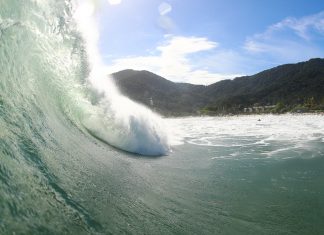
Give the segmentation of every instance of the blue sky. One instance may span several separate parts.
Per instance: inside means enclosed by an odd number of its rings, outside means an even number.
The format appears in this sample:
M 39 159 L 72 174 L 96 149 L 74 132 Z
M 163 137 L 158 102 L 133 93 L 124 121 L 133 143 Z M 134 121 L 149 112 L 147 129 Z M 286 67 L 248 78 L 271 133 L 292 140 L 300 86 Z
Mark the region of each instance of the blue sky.
M 209 84 L 217 81 L 242 75 L 250 75 L 281 64 L 303 61 L 316 57 L 324 57 L 324 2 L 320 0 L 274 0 L 270 1 L 262 0 L 177 0 L 102 0 L 102 4 L 99 12 L 100 37 L 99 48 L 108 73 L 115 72 L 124 69 L 148 70 L 158 74 L 170 80 L 178 82 L 188 82 L 198 84 Z

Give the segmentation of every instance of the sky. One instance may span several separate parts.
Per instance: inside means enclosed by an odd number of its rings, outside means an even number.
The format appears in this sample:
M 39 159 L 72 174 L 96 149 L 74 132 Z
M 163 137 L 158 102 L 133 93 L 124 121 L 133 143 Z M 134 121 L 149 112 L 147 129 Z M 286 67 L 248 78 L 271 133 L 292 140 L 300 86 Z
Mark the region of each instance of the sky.
M 125 69 L 148 70 L 175 82 L 186 82 L 196 84 L 210 84 L 225 79 L 230 79 L 240 76 L 254 74 L 281 64 L 294 63 L 324 56 L 324 0 L 179 0 L 102 0 L 98 18 L 99 30 L 100 34 L 99 49 L 108 74 Z

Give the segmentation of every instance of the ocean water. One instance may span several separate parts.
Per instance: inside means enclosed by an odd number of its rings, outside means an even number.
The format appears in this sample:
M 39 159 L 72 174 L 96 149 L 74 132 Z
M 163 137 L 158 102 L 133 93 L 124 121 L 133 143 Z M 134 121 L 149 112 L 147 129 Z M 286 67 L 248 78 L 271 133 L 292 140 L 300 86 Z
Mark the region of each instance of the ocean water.
M 0 0 L 0 234 L 214 234 L 324 234 L 324 115 L 283 115 L 162 119 L 157 115 L 119 95 L 111 80 L 103 75 L 102 66 L 96 47 L 96 32 L 88 31 L 89 27 L 95 29 L 90 6 L 83 1 L 55 0 Z

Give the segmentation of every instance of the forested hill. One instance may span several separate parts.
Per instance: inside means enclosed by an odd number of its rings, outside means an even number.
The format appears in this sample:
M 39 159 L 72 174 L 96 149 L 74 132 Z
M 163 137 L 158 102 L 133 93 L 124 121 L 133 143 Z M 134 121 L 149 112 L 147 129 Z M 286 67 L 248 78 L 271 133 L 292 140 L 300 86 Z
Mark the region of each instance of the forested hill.
M 157 75 L 147 71 L 124 70 L 113 74 L 116 83 L 122 93 L 133 100 L 151 107 L 160 113 L 166 115 L 191 115 L 196 113 L 208 103 L 208 100 L 203 93 L 204 93 L 206 87 L 201 85 L 195 85 L 183 83 L 175 83 Z
M 251 76 L 238 77 L 232 80 L 225 80 L 206 86 L 181 83 L 175 83 L 157 75 L 147 71 L 124 70 L 113 74 L 114 79 L 123 94 L 138 102 L 151 107 L 163 115 L 192 115 L 202 113 L 214 114 L 241 113 L 249 111 L 265 112 L 306 111 L 313 111 L 323 109 L 324 103 L 324 59 L 312 59 L 306 62 L 282 65 L 259 73 Z M 252 109 L 257 106 L 265 109 Z

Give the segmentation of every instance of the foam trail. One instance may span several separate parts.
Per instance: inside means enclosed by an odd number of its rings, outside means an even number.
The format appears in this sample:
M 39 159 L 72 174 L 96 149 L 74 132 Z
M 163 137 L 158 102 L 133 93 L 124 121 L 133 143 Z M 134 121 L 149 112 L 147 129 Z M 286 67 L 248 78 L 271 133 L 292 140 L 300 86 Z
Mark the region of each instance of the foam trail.
M 160 117 L 144 107 L 128 99 L 120 94 L 111 79 L 107 77 L 101 57 L 97 46 L 99 37 L 98 28 L 94 19 L 96 10 L 93 1 L 86 1 L 79 1 L 77 10 L 74 16 L 79 30 L 82 34 L 85 41 L 90 71 L 88 78 L 91 89 L 95 89 L 96 93 L 99 93 L 101 97 L 98 103 L 95 104 L 90 114 L 83 118 L 82 123 L 89 132 L 96 137 L 118 148 L 131 152 L 147 155 L 165 155 L 169 152 L 168 135 L 164 126 L 164 122 Z

